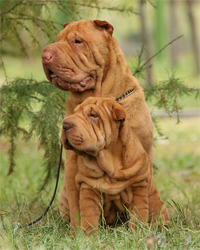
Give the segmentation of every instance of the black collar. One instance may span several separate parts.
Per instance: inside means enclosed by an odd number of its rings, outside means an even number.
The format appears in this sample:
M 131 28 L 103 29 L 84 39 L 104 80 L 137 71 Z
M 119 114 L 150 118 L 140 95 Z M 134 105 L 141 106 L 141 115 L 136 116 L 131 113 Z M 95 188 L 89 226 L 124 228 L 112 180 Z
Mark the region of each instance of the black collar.
M 115 99 L 116 102 L 118 102 L 124 99 L 130 95 L 135 91 L 135 87 L 134 89 L 132 89 L 128 91 L 124 94 L 118 98 Z

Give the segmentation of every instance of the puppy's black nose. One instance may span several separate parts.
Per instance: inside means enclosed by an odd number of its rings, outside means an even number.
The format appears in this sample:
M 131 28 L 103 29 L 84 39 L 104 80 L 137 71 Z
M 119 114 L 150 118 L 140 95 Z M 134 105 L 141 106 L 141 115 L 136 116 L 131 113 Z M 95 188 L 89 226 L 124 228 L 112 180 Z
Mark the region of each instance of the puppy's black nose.
M 72 125 L 68 123 L 64 123 L 63 126 L 63 130 L 67 131 L 72 128 Z

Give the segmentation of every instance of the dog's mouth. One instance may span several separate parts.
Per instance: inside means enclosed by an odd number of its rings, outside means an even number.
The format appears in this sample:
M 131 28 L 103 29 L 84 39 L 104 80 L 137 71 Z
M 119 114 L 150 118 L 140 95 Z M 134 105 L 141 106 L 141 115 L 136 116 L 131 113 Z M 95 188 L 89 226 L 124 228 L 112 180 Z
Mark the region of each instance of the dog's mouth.
M 64 144 L 64 148 L 67 150 L 71 150 L 75 152 L 77 155 L 83 155 L 88 154 L 93 156 L 97 156 L 98 153 L 94 150 L 95 151 L 91 150 L 90 151 L 86 151 L 82 150 L 84 151 L 79 150 L 71 145 L 68 139 L 66 139 Z
M 70 80 L 69 78 L 66 80 L 62 78 L 52 71 L 48 69 L 48 71 L 46 68 L 45 72 L 48 79 L 49 80 L 58 88 L 59 88 L 62 90 L 74 92 L 82 92 L 86 90 L 94 89 L 95 87 L 95 80 L 93 75 L 90 75 L 90 74 L 79 81 L 74 80 L 76 79 L 72 79 Z
M 71 144 L 70 144 L 68 139 L 66 139 L 65 144 L 65 148 L 68 149 L 72 149 L 73 151 L 73 148 Z

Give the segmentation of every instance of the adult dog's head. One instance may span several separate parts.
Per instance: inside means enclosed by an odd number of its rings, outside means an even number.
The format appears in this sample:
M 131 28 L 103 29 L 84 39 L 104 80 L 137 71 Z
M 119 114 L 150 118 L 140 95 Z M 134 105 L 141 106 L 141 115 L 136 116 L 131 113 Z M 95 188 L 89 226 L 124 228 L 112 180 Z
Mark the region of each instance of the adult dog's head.
M 110 63 L 109 50 L 109 43 L 110 43 L 114 27 L 105 21 L 95 20 L 93 21 L 85 20 L 74 22 L 65 24 L 63 30 L 58 34 L 56 43 L 51 44 L 45 47 L 43 51 L 42 58 L 43 66 L 47 79 L 57 87 L 65 91 L 80 92 L 88 90 L 94 90 L 96 86 L 97 81 L 103 82 L 102 81 L 108 69 Z
M 99 151 L 104 148 L 108 148 L 115 145 L 119 137 L 120 130 L 123 122 L 125 121 L 126 114 L 122 106 L 113 100 L 106 98 L 99 98 L 91 97 L 86 99 L 82 104 L 76 107 L 74 114 L 67 117 L 63 120 L 63 127 L 61 137 L 64 148 L 68 150 L 74 150 L 78 154 L 82 154 L 86 153 L 94 156 L 98 156 Z

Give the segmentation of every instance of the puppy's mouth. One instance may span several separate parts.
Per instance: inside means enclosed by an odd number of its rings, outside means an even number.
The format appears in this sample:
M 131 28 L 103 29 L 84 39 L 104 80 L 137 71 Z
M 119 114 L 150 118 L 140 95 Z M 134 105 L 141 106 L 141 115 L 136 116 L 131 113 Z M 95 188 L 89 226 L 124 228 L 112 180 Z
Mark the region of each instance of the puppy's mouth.
M 85 78 L 81 79 L 81 81 L 76 81 L 76 79 L 72 79 L 68 78 L 67 80 L 62 78 L 52 71 L 50 70 L 49 70 L 45 72 L 48 79 L 50 81 L 58 88 L 62 90 L 74 92 L 82 92 L 86 90 L 94 89 L 95 87 L 95 80 L 93 76 L 91 75 L 86 76 Z M 77 76 L 76 78 L 78 78 Z
M 73 150 L 76 154 L 81 155 L 85 153 L 83 152 L 78 150 L 71 145 L 68 139 L 67 138 L 64 144 L 64 148 L 68 150 Z

